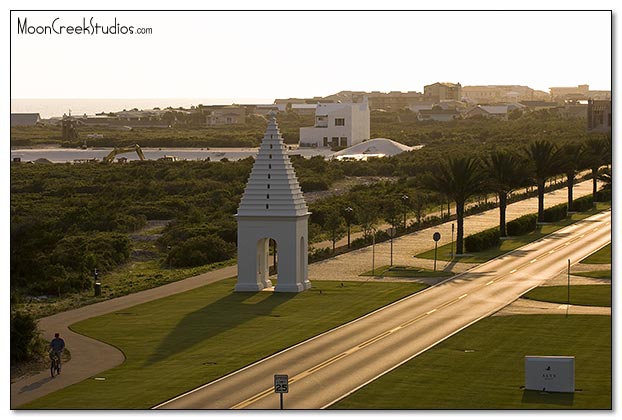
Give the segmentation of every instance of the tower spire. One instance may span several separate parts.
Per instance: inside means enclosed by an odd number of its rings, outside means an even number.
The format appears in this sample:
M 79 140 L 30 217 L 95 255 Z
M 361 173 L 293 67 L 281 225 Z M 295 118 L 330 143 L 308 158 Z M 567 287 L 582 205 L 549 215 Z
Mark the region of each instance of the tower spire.
M 308 213 L 308 209 L 280 132 L 274 113 L 271 113 L 269 122 L 261 144 L 244 193 L 238 209 L 238 216 L 302 216 Z

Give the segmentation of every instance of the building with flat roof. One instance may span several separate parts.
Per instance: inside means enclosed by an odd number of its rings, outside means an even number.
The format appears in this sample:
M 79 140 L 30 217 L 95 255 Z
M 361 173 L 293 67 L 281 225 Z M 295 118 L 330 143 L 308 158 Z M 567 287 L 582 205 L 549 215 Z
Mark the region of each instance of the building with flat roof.
M 597 100 L 589 99 L 587 106 L 587 131 L 590 133 L 611 133 L 612 127 L 612 100 Z
M 349 147 L 370 138 L 370 110 L 367 101 L 360 103 L 318 103 L 315 112 L 315 125 L 312 127 L 304 127 L 300 128 L 300 136 L 299 145 L 302 147 Z
M 555 101 L 562 102 L 566 100 L 576 100 L 587 99 L 589 95 L 589 85 L 585 84 L 583 85 L 579 85 L 575 87 L 549 87 L 551 98 Z
M 481 86 L 462 86 L 462 97 L 472 103 L 480 104 L 506 102 L 519 102 L 523 100 L 534 100 L 536 95 L 536 91 L 528 86 L 514 85 L 485 85 Z
M 442 100 L 455 100 L 460 101 L 462 98 L 462 86 L 458 83 L 440 82 L 439 82 L 424 86 L 424 100 L 430 100 L 435 102 L 439 102 Z
M 41 118 L 39 113 L 10 113 L 10 127 L 17 126 L 33 126 L 40 122 Z

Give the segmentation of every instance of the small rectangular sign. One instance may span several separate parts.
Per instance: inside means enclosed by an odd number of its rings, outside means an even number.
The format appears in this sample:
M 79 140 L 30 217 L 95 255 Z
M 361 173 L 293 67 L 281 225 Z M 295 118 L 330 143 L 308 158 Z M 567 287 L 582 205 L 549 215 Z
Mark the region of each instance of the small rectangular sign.
M 525 389 L 550 392 L 567 392 L 571 393 L 575 392 L 575 386 L 574 357 L 564 356 L 525 356 Z
M 274 392 L 282 394 L 283 393 L 288 393 L 288 375 L 282 375 L 284 374 L 278 374 L 274 375 Z

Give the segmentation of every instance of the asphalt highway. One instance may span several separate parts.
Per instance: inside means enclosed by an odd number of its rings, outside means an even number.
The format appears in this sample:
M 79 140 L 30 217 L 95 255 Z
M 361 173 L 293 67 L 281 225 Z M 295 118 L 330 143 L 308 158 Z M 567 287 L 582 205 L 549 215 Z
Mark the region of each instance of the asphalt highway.
M 529 290 L 567 269 L 568 261 L 574 264 L 611 241 L 611 211 L 606 211 L 567 227 L 539 240 L 374 312 L 366 316 L 306 341 L 222 378 L 154 407 L 161 409 L 279 409 L 279 397 L 274 391 L 274 374 L 285 374 L 289 375 L 289 392 L 284 395 L 284 408 L 289 409 L 317 409 L 327 407 L 387 372 L 397 367 L 452 335 L 509 304 Z

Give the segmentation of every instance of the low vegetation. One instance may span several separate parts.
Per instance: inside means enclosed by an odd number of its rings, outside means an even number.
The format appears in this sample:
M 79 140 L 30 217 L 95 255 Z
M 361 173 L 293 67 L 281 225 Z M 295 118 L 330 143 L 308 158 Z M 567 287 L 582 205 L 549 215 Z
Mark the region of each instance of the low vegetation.
M 447 271 L 435 271 L 418 267 L 406 266 L 390 266 L 387 265 L 378 267 L 372 272 L 371 270 L 359 275 L 364 276 L 389 277 L 416 278 L 428 278 L 449 277 L 455 274 L 455 273 Z
M 569 294 L 567 286 L 549 286 L 536 288 L 522 296 L 527 299 L 564 304 L 568 303 L 568 297 L 570 297 L 570 305 L 611 307 L 612 293 L 611 284 L 604 284 L 602 285 L 571 285 Z
M 332 409 L 379 409 L 384 410 L 407 409 L 430 410 L 512 410 L 517 409 L 558 410 L 569 409 L 610 410 L 612 406 L 612 387 L 611 317 L 588 315 L 519 315 L 515 316 L 489 317 L 467 328 L 333 405 Z M 524 390 L 524 359 L 525 355 L 559 355 L 575 357 L 575 393 L 545 393 Z
M 86 320 L 72 326 L 72 330 L 111 344 L 123 351 L 127 359 L 122 365 L 97 375 L 105 380 L 88 379 L 29 403 L 20 408 L 41 409 L 146 409 L 172 397 L 199 386 L 285 348 L 340 325 L 425 288 L 425 285 L 413 283 L 393 283 L 389 284 L 327 281 L 313 281 L 313 289 L 301 294 L 245 293 L 233 293 L 235 279 L 229 279 L 183 293 L 99 317 Z
M 511 251 L 552 233 L 570 224 L 583 219 L 600 211 L 607 209 L 611 207 L 611 203 L 598 203 L 595 208 L 589 211 L 573 213 L 568 217 L 557 222 L 538 226 L 535 230 L 529 233 L 514 237 L 501 238 L 500 244 L 478 252 L 474 252 L 464 255 L 457 255 L 452 257 L 451 253 L 454 245 L 451 243 L 445 244 L 437 249 L 437 259 L 439 260 L 469 263 L 482 263 Z M 416 258 L 435 259 L 435 250 L 432 249 L 416 255 Z
M 609 244 L 579 262 L 585 264 L 611 264 L 611 258 L 612 246 L 613 245 Z

